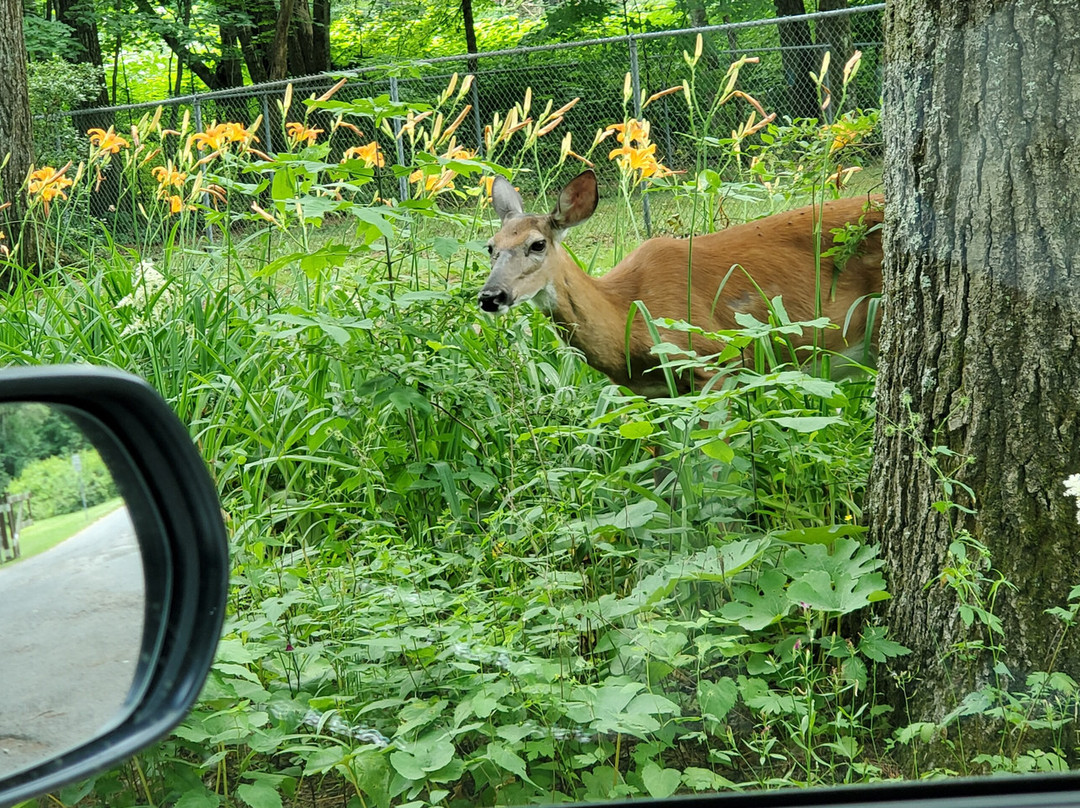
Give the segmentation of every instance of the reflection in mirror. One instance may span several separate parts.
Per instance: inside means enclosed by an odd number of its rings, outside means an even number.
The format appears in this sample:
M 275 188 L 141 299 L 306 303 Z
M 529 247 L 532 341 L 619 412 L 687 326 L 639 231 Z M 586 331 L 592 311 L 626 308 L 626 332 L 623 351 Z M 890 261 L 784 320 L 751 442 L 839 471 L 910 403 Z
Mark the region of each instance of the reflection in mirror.
M 135 531 L 111 473 L 79 425 L 61 410 L 39 403 L 0 403 L 0 634 L 4 649 L 0 656 L 0 778 L 39 764 L 96 738 L 126 718 L 143 641 L 145 597 L 144 573 Z

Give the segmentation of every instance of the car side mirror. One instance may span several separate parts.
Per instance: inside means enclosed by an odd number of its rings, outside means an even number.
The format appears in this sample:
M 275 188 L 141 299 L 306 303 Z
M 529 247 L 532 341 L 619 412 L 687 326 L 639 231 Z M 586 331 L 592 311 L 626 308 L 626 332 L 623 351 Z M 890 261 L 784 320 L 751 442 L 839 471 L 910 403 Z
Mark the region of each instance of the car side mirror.
M 0 636 L 5 650 L 0 654 L 0 806 L 16 803 L 113 765 L 160 738 L 182 720 L 199 693 L 213 658 L 222 626 L 228 581 L 228 546 L 217 492 L 184 426 L 153 388 L 130 373 L 81 365 L 0 369 Z

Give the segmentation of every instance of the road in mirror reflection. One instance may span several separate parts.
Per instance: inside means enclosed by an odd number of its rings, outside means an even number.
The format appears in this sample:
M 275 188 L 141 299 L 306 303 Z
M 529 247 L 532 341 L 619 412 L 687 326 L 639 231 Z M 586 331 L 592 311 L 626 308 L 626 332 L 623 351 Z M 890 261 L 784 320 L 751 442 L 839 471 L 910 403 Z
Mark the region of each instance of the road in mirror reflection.
M 126 717 L 143 639 L 145 594 L 142 562 L 134 528 L 109 472 L 77 426 L 65 414 L 40 404 L 1 404 L 0 409 L 0 643 L 0 776 L 5 776 L 61 755 L 101 735 Z

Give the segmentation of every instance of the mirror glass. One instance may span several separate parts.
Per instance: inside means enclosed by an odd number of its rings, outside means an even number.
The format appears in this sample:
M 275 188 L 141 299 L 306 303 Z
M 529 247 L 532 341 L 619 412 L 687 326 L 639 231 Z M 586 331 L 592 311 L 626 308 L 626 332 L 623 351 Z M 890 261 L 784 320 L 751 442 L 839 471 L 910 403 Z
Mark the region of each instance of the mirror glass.
M 0 639 L 0 778 L 42 763 L 98 737 L 130 714 L 143 642 L 146 598 L 143 565 L 135 531 L 113 476 L 83 427 L 60 409 L 38 403 L 0 403 Z

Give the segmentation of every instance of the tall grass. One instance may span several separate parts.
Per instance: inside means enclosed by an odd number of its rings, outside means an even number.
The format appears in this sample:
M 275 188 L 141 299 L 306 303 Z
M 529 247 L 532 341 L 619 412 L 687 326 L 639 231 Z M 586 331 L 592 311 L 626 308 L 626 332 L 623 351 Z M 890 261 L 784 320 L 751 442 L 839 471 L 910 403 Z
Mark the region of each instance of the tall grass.
M 876 692 L 880 666 L 902 651 L 882 627 L 847 618 L 887 594 L 875 548 L 862 544 L 862 501 L 871 452 L 872 372 L 838 382 L 793 363 L 782 345 L 783 313 L 735 339 L 752 358 L 707 393 L 653 402 L 626 395 L 587 368 L 535 310 L 495 321 L 477 315 L 474 296 L 487 270 L 481 246 L 493 227 L 484 180 L 508 166 L 536 171 L 541 197 L 584 161 L 604 160 L 603 134 L 580 156 L 563 140 L 561 165 L 548 169 L 535 156 L 539 138 L 560 136 L 551 106 L 530 116 L 529 99 L 492 121 L 488 146 L 501 162 L 478 158 L 453 142 L 465 92 L 455 83 L 430 111 L 371 98 L 348 103 L 314 98 L 300 121 L 288 95 L 278 107 L 290 150 L 266 155 L 243 127 L 171 134 L 149 117 L 114 155 L 98 143 L 65 200 L 36 195 L 36 237 L 51 258 L 31 272 L 9 259 L 19 281 L 2 299 L 0 346 L 10 362 L 90 362 L 128 369 L 149 379 L 187 424 L 217 483 L 232 536 L 230 615 L 219 656 L 198 707 L 172 737 L 122 767 L 54 796 L 60 804 L 277 805 L 315 799 L 321 789 L 344 789 L 349 805 L 444 805 L 576 800 L 771 786 L 866 781 L 889 775 L 890 719 Z M 830 126 L 750 120 L 728 139 L 708 132 L 711 105 L 694 106 L 702 171 L 682 178 L 646 161 L 627 159 L 621 198 L 611 205 L 625 223 L 642 185 L 675 201 L 698 233 L 742 205 L 764 213 L 785 201 L 838 193 L 875 117 L 853 112 Z M 153 207 L 132 192 L 126 246 L 76 215 L 104 160 L 122 162 L 127 189 L 150 188 Z M 599 224 L 582 255 L 627 252 L 636 242 Z M 392 168 L 386 139 L 400 130 L 409 165 Z M 410 198 L 389 200 L 374 192 L 405 176 Z M 646 132 L 623 141 L 614 160 L 648 149 Z M 348 151 L 351 123 L 382 137 Z M 749 103 L 730 86 L 723 103 Z M 177 184 L 158 165 L 185 175 Z

